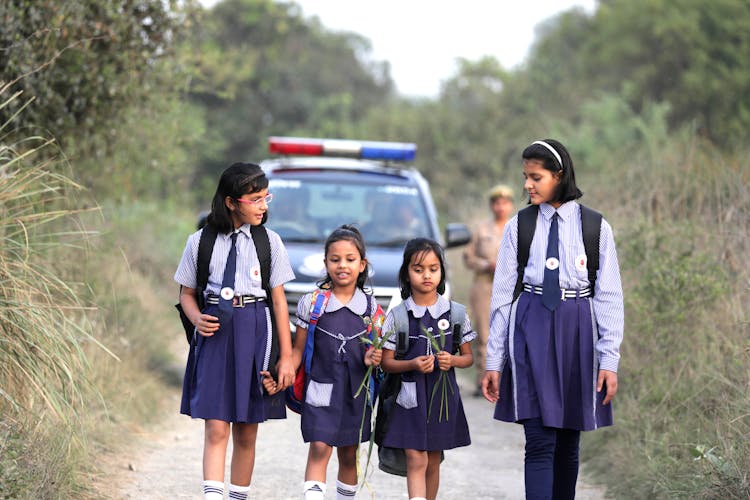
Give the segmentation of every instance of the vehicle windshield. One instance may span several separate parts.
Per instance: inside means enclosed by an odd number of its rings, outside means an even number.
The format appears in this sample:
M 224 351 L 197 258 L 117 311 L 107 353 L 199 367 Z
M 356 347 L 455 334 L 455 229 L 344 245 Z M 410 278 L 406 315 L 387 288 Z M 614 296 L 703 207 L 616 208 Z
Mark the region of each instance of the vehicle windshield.
M 269 207 L 269 217 L 267 226 L 278 233 L 285 243 L 296 242 L 323 243 L 332 230 L 343 224 L 353 224 L 360 229 L 368 246 L 401 246 L 410 239 L 419 236 L 435 238 L 431 233 L 424 204 L 416 187 L 393 184 L 376 184 L 348 183 L 344 181 L 317 181 L 271 178 L 268 191 L 275 197 Z

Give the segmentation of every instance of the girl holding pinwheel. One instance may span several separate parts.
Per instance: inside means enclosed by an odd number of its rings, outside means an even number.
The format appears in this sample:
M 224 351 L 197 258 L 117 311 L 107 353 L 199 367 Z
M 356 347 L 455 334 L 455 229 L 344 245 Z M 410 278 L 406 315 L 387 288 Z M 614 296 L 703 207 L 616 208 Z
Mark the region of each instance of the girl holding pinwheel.
M 468 424 L 464 412 L 454 369 L 471 367 L 473 359 L 470 343 L 476 336 L 466 315 L 461 323 L 452 328 L 455 319 L 450 317 L 455 308 L 450 301 L 441 295 L 445 290 L 445 261 L 442 249 L 438 243 L 425 238 L 416 238 L 407 242 L 399 275 L 399 281 L 403 303 L 408 315 L 408 346 L 403 354 L 396 355 L 400 334 L 389 336 L 383 346 L 382 369 L 390 374 L 401 374 L 400 387 L 380 446 L 405 450 L 407 486 L 409 499 L 435 499 L 438 493 L 440 466 L 443 450 L 470 445 Z M 387 316 L 383 326 L 383 332 L 397 331 L 399 322 L 392 309 Z M 455 344 L 459 349 L 453 353 Z
M 337 499 L 353 498 L 357 489 L 357 448 L 360 442 L 370 441 L 370 426 L 373 401 L 371 391 L 359 389 L 371 366 L 379 366 L 382 354 L 377 338 L 383 318 L 383 313 L 372 295 L 364 291 L 368 267 L 362 235 L 355 227 L 345 225 L 333 230 L 325 243 L 324 260 L 327 273 L 318 290 L 303 296 L 298 303 L 293 359 L 297 367 L 302 363 L 314 304 L 321 298 L 320 314 L 315 323 L 310 371 L 306 376 L 305 393 L 301 408 L 301 426 L 304 441 L 310 443 L 304 483 L 304 500 L 324 499 L 326 487 L 326 471 L 333 447 L 337 448 L 339 468 L 337 479 Z

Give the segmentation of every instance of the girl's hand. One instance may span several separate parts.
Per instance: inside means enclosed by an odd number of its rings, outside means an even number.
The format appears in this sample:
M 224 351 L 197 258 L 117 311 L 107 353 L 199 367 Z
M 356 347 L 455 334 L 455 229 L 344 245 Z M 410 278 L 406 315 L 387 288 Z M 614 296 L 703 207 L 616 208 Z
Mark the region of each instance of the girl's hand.
M 604 406 L 610 403 L 616 394 L 618 389 L 618 380 L 617 373 L 612 371 L 601 369 L 599 372 L 597 383 L 596 391 L 601 392 L 604 386 L 606 389 L 606 395 L 602 403 Z
M 453 365 L 453 355 L 445 351 L 439 351 L 436 356 L 438 361 L 438 367 L 443 371 L 447 371 L 451 369 Z
M 260 374 L 262 377 L 262 382 L 263 386 L 269 395 L 272 395 L 276 393 L 281 390 L 279 386 L 276 382 L 271 376 L 270 372 L 266 371 L 261 371 Z
M 483 396 L 489 401 L 493 403 L 497 402 L 499 399 L 499 392 L 500 372 L 496 371 L 486 370 L 481 383 Z
M 414 368 L 413 369 L 422 373 L 430 373 L 434 370 L 434 366 L 435 356 L 433 355 L 428 356 L 426 355 L 417 357 L 412 360 Z
M 281 356 L 277 364 L 277 371 L 279 379 L 279 390 L 283 390 L 293 385 L 295 378 L 295 369 L 293 360 L 291 355 L 286 356 Z
M 366 351 L 365 358 L 364 363 L 365 361 L 365 366 L 379 366 L 382 360 L 382 349 L 375 349 L 371 347 Z
M 205 337 L 213 336 L 220 326 L 218 317 L 206 314 L 201 313 L 195 323 L 196 329 L 199 334 Z

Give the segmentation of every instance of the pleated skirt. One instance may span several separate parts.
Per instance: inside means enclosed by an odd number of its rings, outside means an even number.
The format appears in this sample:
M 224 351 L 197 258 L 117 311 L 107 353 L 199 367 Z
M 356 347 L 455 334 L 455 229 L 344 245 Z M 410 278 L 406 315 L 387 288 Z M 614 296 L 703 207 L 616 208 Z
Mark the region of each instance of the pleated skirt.
M 556 428 L 586 431 L 613 424 L 612 404 L 601 405 L 606 393 L 606 387 L 597 394 L 598 359 L 595 347 L 598 336 L 590 298 L 565 299 L 554 311 L 549 311 L 542 303 L 542 296 L 524 292 L 512 306 L 507 349 L 509 356 L 502 373 L 500 384 L 500 398 L 495 408 L 494 419 L 510 422 L 517 422 L 532 418 L 541 418 L 544 426 Z
M 271 342 L 269 309 L 264 302 L 257 302 L 233 310 L 232 320 L 223 326 L 211 337 L 195 336 L 191 345 L 184 378 L 181 406 L 181 413 L 196 418 L 221 420 L 226 422 L 259 423 L 271 418 L 282 418 L 286 416 L 283 394 L 269 397 L 263 389 L 260 372 L 268 366 Z M 217 315 L 218 306 L 209 305 L 204 313 Z

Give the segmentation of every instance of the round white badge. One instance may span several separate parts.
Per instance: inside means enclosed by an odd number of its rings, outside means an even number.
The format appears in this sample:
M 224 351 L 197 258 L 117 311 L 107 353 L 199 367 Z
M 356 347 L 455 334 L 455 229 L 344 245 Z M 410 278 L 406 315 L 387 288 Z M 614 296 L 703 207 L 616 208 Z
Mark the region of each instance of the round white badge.
M 257 281 L 261 281 L 261 275 L 259 266 L 252 266 L 250 269 L 250 273 L 252 280 Z
M 234 296 L 234 290 L 229 287 L 225 287 L 221 289 L 220 293 L 221 297 L 225 300 L 231 300 Z
M 444 319 L 439 320 L 437 325 L 440 330 L 443 331 L 447 331 L 450 325 L 449 321 L 447 319 L 443 318 Z
M 559 261 L 557 258 L 551 257 L 546 260 L 545 264 L 546 268 L 550 270 L 554 270 L 558 268 L 559 266 Z
M 586 271 L 587 269 L 587 258 L 586 254 L 582 254 L 577 256 L 575 262 L 575 266 L 578 271 Z

